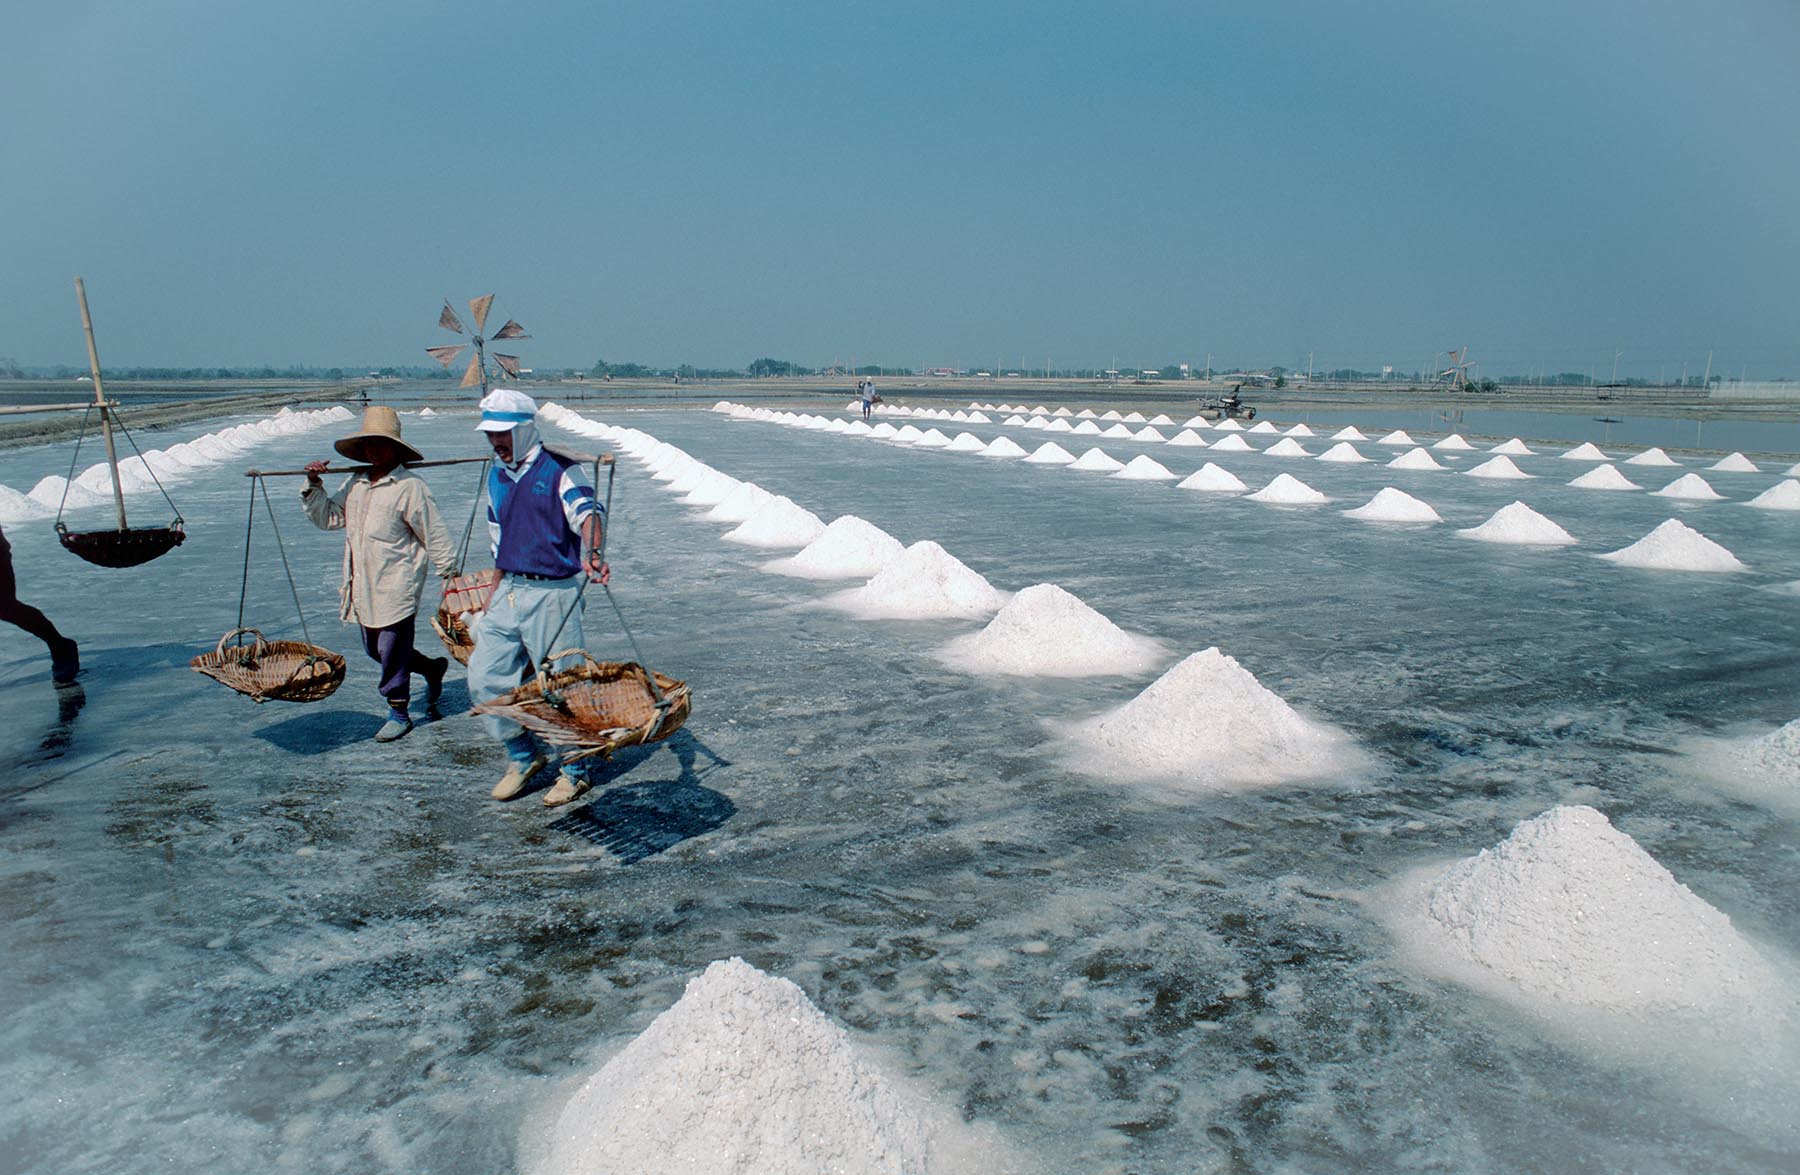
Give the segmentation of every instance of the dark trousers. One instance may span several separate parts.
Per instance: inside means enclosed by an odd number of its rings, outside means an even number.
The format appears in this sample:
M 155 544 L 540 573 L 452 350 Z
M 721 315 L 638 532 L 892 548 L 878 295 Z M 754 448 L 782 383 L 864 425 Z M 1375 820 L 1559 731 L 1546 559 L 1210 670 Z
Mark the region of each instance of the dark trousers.
M 11 623 L 43 641 L 53 652 L 65 640 L 49 619 L 39 609 L 18 601 L 10 545 L 0 531 L 0 621 Z
M 411 673 L 425 671 L 436 659 L 425 656 L 414 648 L 416 614 L 410 614 L 402 620 L 380 627 L 362 626 L 364 648 L 368 655 L 379 663 L 381 676 L 379 691 L 393 709 L 405 713 L 409 704 Z

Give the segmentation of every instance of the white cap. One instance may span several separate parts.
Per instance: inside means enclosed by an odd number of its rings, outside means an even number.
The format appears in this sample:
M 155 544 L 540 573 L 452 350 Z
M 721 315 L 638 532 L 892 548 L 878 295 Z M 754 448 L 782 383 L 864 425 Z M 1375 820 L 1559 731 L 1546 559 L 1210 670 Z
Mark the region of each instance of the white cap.
M 502 388 L 493 388 L 480 402 L 482 417 L 476 426 L 478 430 L 492 432 L 507 432 L 522 424 L 528 424 L 534 421 L 537 413 L 537 405 L 531 397 L 517 390 Z

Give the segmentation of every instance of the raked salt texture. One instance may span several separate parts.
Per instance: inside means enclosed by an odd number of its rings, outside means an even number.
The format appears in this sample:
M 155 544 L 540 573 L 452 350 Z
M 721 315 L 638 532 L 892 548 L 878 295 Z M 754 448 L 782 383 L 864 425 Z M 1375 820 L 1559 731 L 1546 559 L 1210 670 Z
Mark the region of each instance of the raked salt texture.
M 764 563 L 761 570 L 795 577 L 821 579 L 871 577 L 903 552 L 904 546 L 884 530 L 855 515 L 844 515 L 834 520 L 812 542 L 793 556 Z
M 1232 791 L 1345 774 L 1362 766 L 1364 755 L 1341 731 L 1300 715 L 1232 658 L 1215 647 L 1198 652 L 1179 662 L 1128 703 L 1107 715 L 1078 724 L 1070 731 L 1069 754 L 1076 767 L 1094 774 L 1159 783 L 1177 791 Z
M 826 598 L 826 604 L 864 617 L 896 619 L 976 618 L 995 612 L 1006 602 L 1007 594 L 998 590 L 936 543 L 925 539 L 910 546 L 861 587 Z
M 798 986 L 734 958 L 714 963 L 688 983 L 685 994 L 576 1089 L 562 1108 L 543 1154 L 526 1165 L 532 1175 L 931 1175 L 946 1171 L 972 1171 L 971 1153 L 990 1145 L 919 1094 L 891 1079 L 849 1035 L 817 1009 Z M 990 1160 L 1009 1168 L 1003 1155 L 989 1151 Z
M 1557 546 L 1573 544 L 1578 541 L 1559 525 L 1533 510 L 1522 502 L 1516 501 L 1499 510 L 1485 522 L 1476 527 L 1458 530 L 1459 535 L 1480 541 L 1500 544 Z
M 1019 591 L 981 631 L 956 638 L 937 651 L 937 659 L 952 668 L 976 675 L 1076 677 L 1146 673 L 1167 658 L 1165 647 L 1153 639 L 1125 631 L 1077 597 L 1055 584 L 1037 584 Z
M 1597 556 L 1621 565 L 1649 569 L 1712 572 L 1734 572 L 1748 570 L 1730 551 L 1676 519 L 1668 519 L 1641 539 L 1625 548 Z

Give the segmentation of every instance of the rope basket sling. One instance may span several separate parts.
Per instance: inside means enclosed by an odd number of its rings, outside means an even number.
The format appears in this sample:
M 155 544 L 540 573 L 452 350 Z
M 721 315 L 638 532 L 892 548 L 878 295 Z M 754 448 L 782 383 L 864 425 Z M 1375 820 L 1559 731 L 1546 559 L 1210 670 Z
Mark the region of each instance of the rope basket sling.
M 567 649 L 546 658 L 544 670 L 508 693 L 472 707 L 472 714 L 490 714 L 512 720 L 556 746 L 578 748 L 564 760 L 609 756 L 617 748 L 663 740 L 682 727 L 691 712 L 691 692 L 684 682 L 648 670 L 636 662 L 599 662 L 583 649 Z M 557 669 L 557 662 L 572 662 Z
M 347 664 L 342 656 L 307 642 L 287 640 L 269 641 L 255 628 L 239 628 L 222 635 L 214 652 L 198 656 L 189 661 L 192 669 L 260 702 L 268 701 L 313 702 L 329 696 L 344 682 Z M 240 639 L 248 635 L 255 641 L 247 643 Z

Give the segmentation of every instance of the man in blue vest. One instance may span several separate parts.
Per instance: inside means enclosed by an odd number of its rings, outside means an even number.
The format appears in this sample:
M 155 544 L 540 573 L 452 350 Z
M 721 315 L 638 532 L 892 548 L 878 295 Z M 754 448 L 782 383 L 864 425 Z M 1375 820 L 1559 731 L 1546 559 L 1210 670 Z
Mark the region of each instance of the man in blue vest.
M 600 552 L 604 513 L 584 468 L 575 459 L 545 446 L 537 436 L 535 401 L 514 389 L 493 389 L 481 402 L 482 418 L 476 427 L 486 434 L 496 458 L 488 480 L 488 522 L 495 564 L 502 577 L 474 629 L 475 646 L 467 666 L 471 697 L 484 702 L 514 689 L 547 654 L 583 645 L 580 575 L 605 583 L 608 573 Z M 509 800 L 521 793 L 535 774 L 550 764 L 556 755 L 515 722 L 489 714 L 481 719 L 506 750 L 510 765 L 491 793 L 495 800 Z M 542 801 L 549 808 L 567 804 L 591 788 L 587 763 L 564 765 Z

